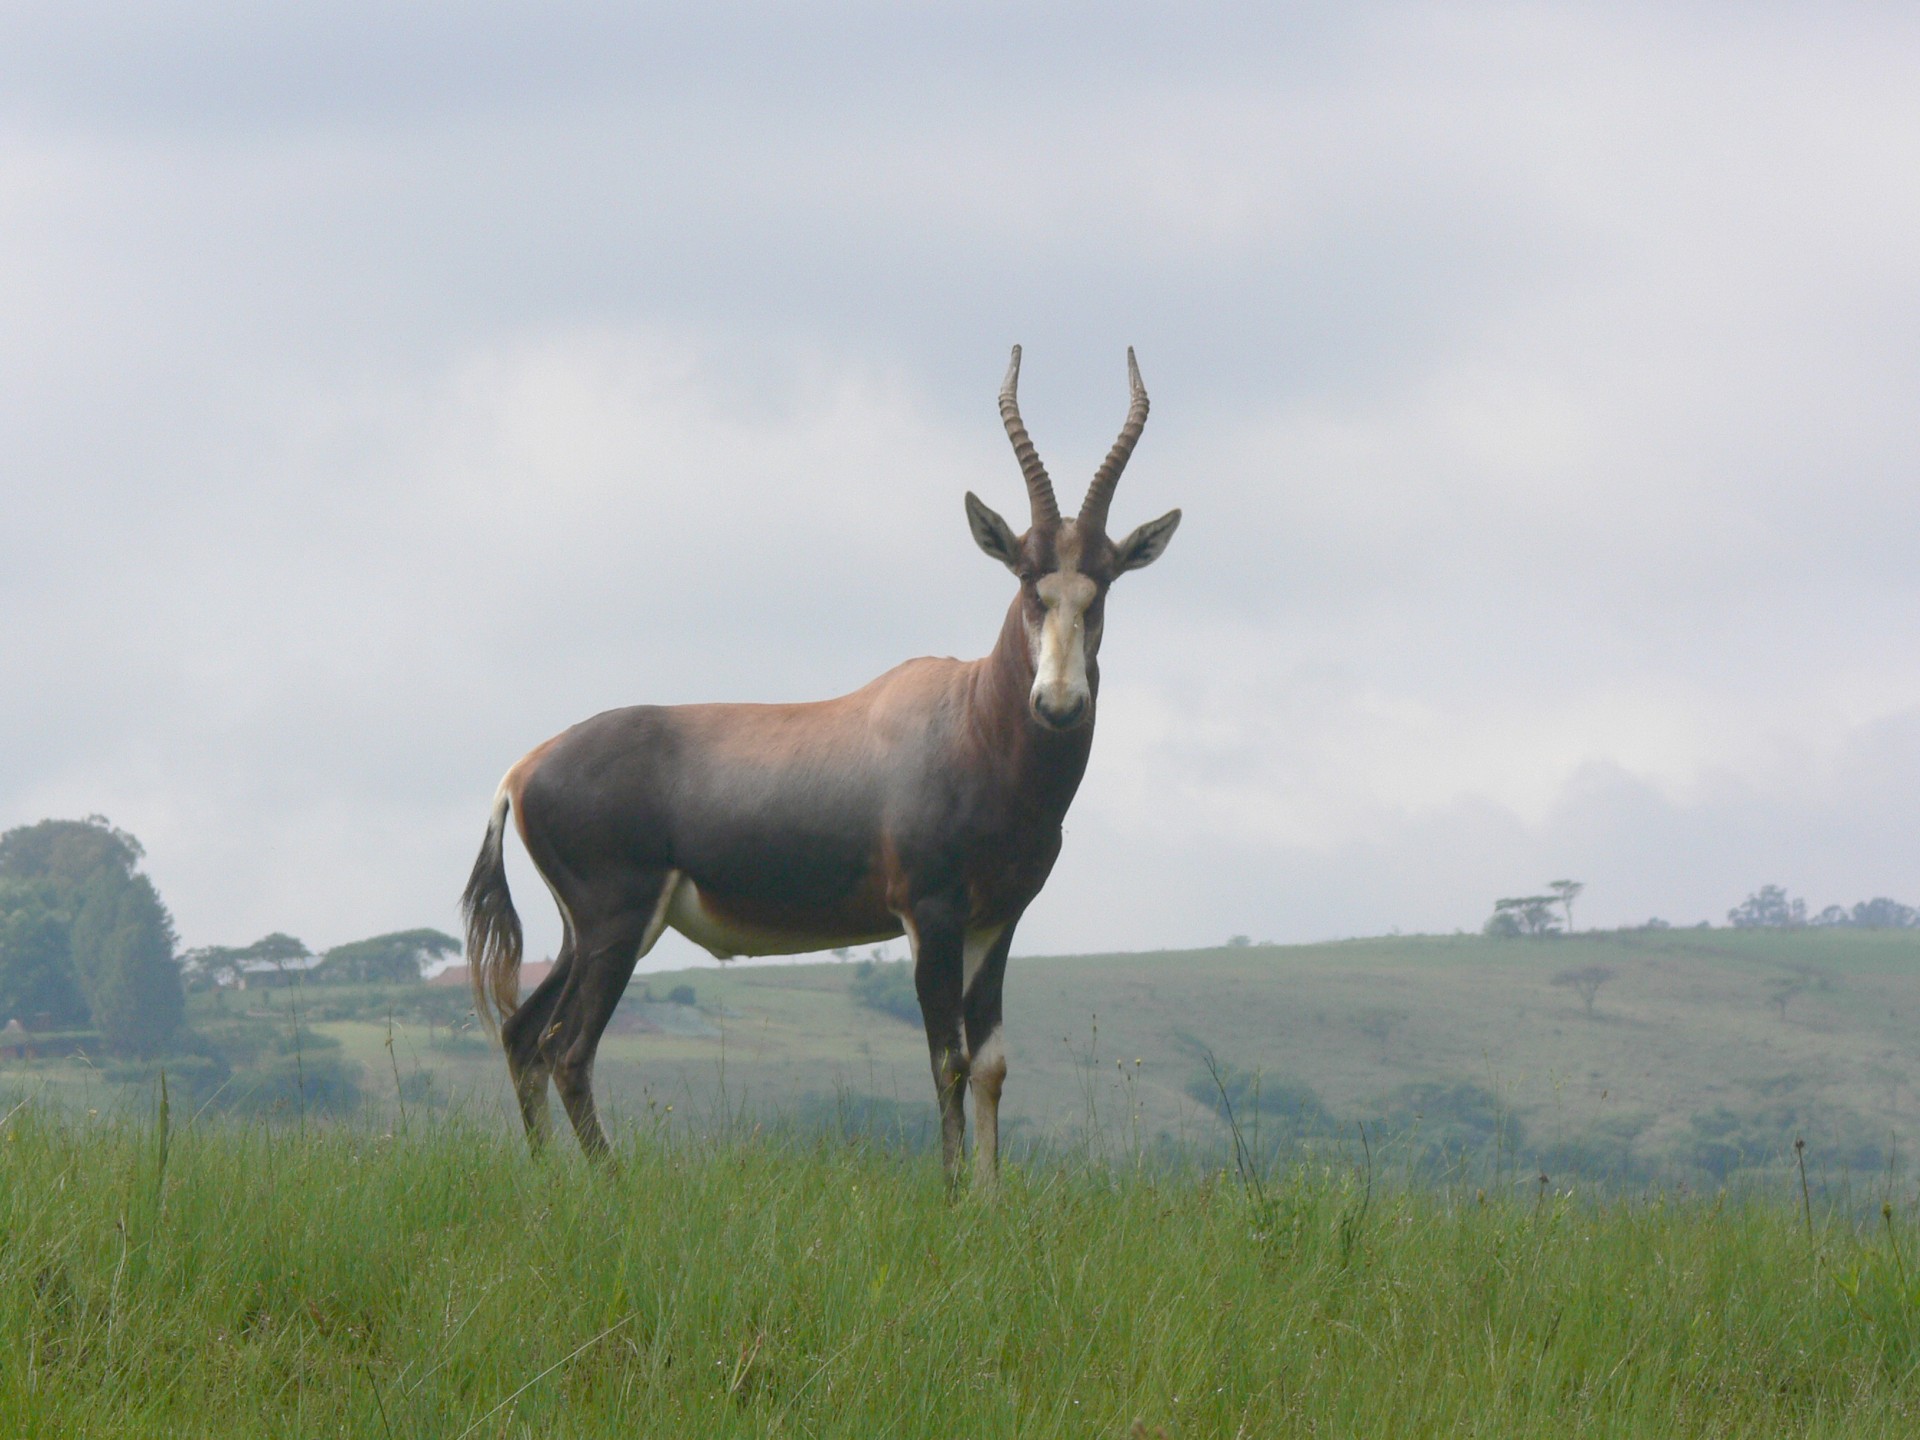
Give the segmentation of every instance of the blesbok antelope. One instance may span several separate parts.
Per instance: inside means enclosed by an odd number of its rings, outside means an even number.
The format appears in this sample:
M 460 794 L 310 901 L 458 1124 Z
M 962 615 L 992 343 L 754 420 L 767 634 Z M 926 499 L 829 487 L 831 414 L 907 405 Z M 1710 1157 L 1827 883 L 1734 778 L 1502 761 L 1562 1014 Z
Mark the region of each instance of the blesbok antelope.
M 1061 845 L 1062 822 L 1086 768 L 1095 717 L 1105 597 L 1116 576 L 1158 559 L 1182 517 L 1177 508 L 1113 543 L 1106 531 L 1109 502 L 1148 417 L 1148 397 L 1129 349 L 1130 408 L 1117 440 L 1094 476 L 1078 516 L 1065 520 L 1017 406 L 1020 348 L 1015 346 L 1000 396 L 1001 415 L 1027 484 L 1032 524 L 1023 535 L 969 491 L 964 502 L 975 543 L 1020 581 L 993 650 L 983 659 L 915 658 L 841 698 L 811 703 L 642 706 L 606 711 L 542 743 L 512 766 L 496 791 L 485 838 L 462 900 L 477 1010 L 499 1029 L 530 1142 L 537 1151 L 548 1134 L 547 1083 L 553 1079 L 584 1151 L 597 1156 L 607 1149 L 590 1088 L 596 1047 L 637 963 L 669 925 L 720 958 L 796 953 L 908 936 L 941 1114 L 944 1166 L 956 1176 L 964 1145 L 964 1087 L 976 1104 L 975 1178 L 990 1183 L 997 1172 L 997 1110 L 1007 1067 L 1001 1038 L 1003 975 L 1016 925 L 1047 879 Z M 553 969 L 522 1003 L 517 996 L 523 934 L 507 888 L 501 844 L 508 811 L 559 908 L 565 932 Z

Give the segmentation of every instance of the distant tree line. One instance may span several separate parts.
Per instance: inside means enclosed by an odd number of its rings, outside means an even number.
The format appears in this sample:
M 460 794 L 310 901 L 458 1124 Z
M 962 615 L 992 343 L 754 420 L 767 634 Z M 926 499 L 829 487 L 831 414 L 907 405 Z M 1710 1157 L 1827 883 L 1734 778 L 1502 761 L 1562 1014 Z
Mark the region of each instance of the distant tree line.
M 1728 924 L 1741 929 L 1818 927 L 1893 930 L 1920 928 L 1920 910 L 1884 896 L 1856 903 L 1850 908 L 1832 904 L 1810 918 L 1805 900 L 1790 896 L 1783 886 L 1769 884 L 1750 894 L 1742 904 L 1728 911 Z
M 414 929 L 384 934 L 344 944 L 316 954 L 295 937 L 276 931 L 244 947 L 205 946 L 188 952 L 181 958 L 189 989 L 203 989 L 236 984 L 250 975 L 295 974 L 306 982 L 325 984 L 404 984 L 421 982 L 426 967 L 442 958 L 459 954 L 462 946 L 455 937 L 434 929 Z
M 1876 930 L 1920 929 L 1920 909 L 1883 896 L 1846 906 L 1830 905 L 1813 915 L 1804 900 L 1790 895 L 1781 885 L 1767 884 L 1750 894 L 1742 903 L 1727 912 L 1727 924 L 1739 929 L 1841 928 Z M 1585 888 L 1581 881 L 1563 880 L 1550 882 L 1543 893 L 1498 899 L 1482 933 L 1495 938 L 1542 938 L 1562 935 L 1573 930 L 1572 902 Z M 1655 918 L 1636 928 L 1654 930 L 1671 928 L 1666 921 Z

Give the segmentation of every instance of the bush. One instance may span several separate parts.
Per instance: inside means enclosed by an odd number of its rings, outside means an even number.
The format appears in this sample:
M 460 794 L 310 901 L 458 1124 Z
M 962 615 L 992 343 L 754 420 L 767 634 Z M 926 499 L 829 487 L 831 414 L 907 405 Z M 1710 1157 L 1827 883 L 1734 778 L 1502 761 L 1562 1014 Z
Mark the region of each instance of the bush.
M 934 1106 L 928 1101 L 914 1102 L 867 1094 L 809 1092 L 800 1096 L 791 1109 L 791 1122 L 801 1131 L 833 1135 L 843 1140 L 912 1153 L 929 1153 L 936 1147 L 938 1136 Z
M 458 1029 L 450 1028 L 436 1032 L 430 1039 L 429 1047 L 433 1052 L 456 1056 L 479 1056 L 491 1054 L 495 1049 L 494 1043 L 485 1035 L 474 1029 Z
M 1186 1087 L 1189 1096 L 1225 1120 L 1230 1117 L 1246 1126 L 1259 1116 L 1261 1131 L 1271 1131 L 1276 1125 L 1283 1134 L 1294 1136 L 1338 1134 L 1340 1126 L 1311 1085 L 1303 1081 L 1226 1069 L 1217 1083 L 1211 1071 L 1197 1074 Z
M 1379 1125 L 1387 1138 L 1402 1140 L 1414 1150 L 1419 1162 L 1444 1167 L 1498 1149 L 1515 1155 L 1526 1148 L 1526 1130 L 1518 1118 L 1507 1112 L 1494 1092 L 1471 1081 L 1416 1082 L 1399 1087 L 1387 1097 Z
M 910 961 L 876 963 L 869 959 L 858 964 L 848 990 L 857 1003 L 907 1023 L 917 1025 L 923 1022 Z
M 680 984 L 673 987 L 669 992 L 667 998 L 667 1003 L 689 1006 L 696 1005 L 696 995 L 695 988 L 689 984 Z
M 349 1114 L 361 1103 L 360 1067 L 329 1054 L 308 1053 L 298 1057 L 282 1055 L 256 1068 L 238 1072 L 222 1097 L 222 1108 L 238 1114 L 280 1119 Z
M 1808 1137 L 1810 1165 L 1868 1175 L 1884 1167 L 1885 1155 L 1856 1117 L 1833 1107 L 1806 1108 L 1793 1094 L 1801 1085 L 1800 1076 L 1782 1076 L 1756 1087 L 1767 1100 L 1749 1110 L 1737 1111 L 1723 1105 L 1691 1116 L 1688 1135 L 1680 1153 L 1715 1180 L 1724 1182 L 1732 1173 L 1768 1166 L 1783 1168 L 1789 1163 L 1795 1138 Z
M 232 1069 L 223 1058 L 211 1054 L 186 1054 L 166 1057 L 157 1061 L 131 1062 L 109 1065 L 102 1073 L 112 1083 L 157 1086 L 163 1073 L 166 1080 L 170 1105 L 177 1109 L 183 1106 L 197 1107 L 215 1098 L 230 1080 Z
M 232 1066 L 237 1067 L 252 1064 L 273 1048 L 276 1040 L 284 1035 L 284 1030 L 271 1021 L 244 1017 L 234 1020 L 203 1024 L 197 1031 L 197 1049 L 219 1056 Z
M 317 1052 L 341 1049 L 341 1043 L 337 1038 L 316 1032 L 302 1025 L 297 1031 L 291 1030 L 275 1034 L 271 1048 L 280 1055 L 311 1055 Z

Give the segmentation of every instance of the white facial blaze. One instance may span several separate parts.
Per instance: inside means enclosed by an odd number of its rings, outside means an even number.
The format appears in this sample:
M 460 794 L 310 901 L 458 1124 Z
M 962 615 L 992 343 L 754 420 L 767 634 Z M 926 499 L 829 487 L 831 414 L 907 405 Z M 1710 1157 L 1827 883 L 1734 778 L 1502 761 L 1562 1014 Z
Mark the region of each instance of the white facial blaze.
M 1093 580 L 1069 568 L 1042 577 L 1035 587 L 1046 609 L 1037 638 L 1035 661 L 1036 676 L 1032 691 L 1032 703 L 1045 714 L 1063 716 L 1080 710 L 1091 701 L 1087 670 L 1086 612 L 1098 593 Z

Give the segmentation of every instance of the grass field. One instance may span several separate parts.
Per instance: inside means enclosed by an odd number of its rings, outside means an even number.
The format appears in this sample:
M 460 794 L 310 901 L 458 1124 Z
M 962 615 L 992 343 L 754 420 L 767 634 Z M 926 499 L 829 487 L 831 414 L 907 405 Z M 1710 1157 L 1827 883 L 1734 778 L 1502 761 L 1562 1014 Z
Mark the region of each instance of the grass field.
M 30 1103 L 0 1121 L 0 1432 L 10 1436 L 847 1436 L 851 1437 L 1609 1435 L 1911 1435 L 1920 1420 L 1920 1290 L 1910 1272 L 1920 1238 L 1904 1207 L 1859 1222 L 1781 1199 L 1588 1199 L 1551 1188 L 1485 1194 L 1472 1186 L 1400 1188 L 1345 1163 L 1295 1166 L 1251 1185 L 1230 1172 L 1167 1172 L 1065 1159 L 1014 1166 L 998 1199 L 949 1198 L 929 1160 L 751 1130 L 629 1139 L 617 1173 L 594 1173 L 570 1155 L 535 1163 L 499 1128 L 423 1121 L 388 1129 L 88 1121 Z
M 919 1027 L 860 1004 L 850 964 L 747 967 L 648 978 L 654 996 L 691 983 L 696 1005 L 650 1004 L 637 986 L 603 1049 L 600 1077 L 624 1157 L 617 1173 L 593 1173 L 569 1149 L 532 1162 L 506 1114 L 499 1053 L 458 1020 L 459 996 L 340 989 L 196 997 L 193 1023 L 281 1068 L 354 1077 L 362 1099 L 344 1119 L 287 1103 L 247 1121 L 212 1097 L 173 1089 L 163 1128 L 157 1087 L 68 1060 L 0 1069 L 0 1435 L 698 1436 L 1911 1435 L 1920 1417 L 1920 1235 L 1904 1125 L 1913 1111 L 1920 940 L 1899 933 L 1610 933 L 1540 944 L 1451 937 L 1016 961 L 1009 984 L 1011 1166 L 999 1198 L 950 1197 L 925 1151 L 932 1105 Z M 1588 1005 L 1555 976 L 1591 964 L 1610 971 Z M 1215 1101 L 1224 1086 L 1252 1153 L 1244 1168 Z M 887 1145 L 838 1138 L 878 1115 Z M 1807 1139 L 1805 1190 L 1792 1141 Z

